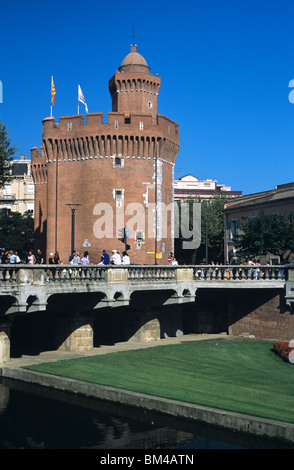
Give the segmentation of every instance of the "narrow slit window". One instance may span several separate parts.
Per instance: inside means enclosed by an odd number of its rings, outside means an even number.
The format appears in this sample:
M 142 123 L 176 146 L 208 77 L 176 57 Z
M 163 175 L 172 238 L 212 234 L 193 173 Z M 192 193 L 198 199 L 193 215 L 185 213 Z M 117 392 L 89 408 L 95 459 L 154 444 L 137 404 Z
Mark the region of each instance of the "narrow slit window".
M 123 190 L 121 189 L 116 189 L 115 192 L 115 197 L 116 207 L 122 207 L 123 203 Z

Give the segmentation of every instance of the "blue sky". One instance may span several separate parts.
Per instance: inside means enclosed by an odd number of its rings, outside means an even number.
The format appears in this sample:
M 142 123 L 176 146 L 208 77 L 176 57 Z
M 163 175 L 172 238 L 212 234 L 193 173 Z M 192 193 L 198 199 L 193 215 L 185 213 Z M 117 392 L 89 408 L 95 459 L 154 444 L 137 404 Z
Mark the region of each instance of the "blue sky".
M 58 122 L 60 116 L 77 114 L 77 85 L 81 85 L 90 112 L 103 112 L 105 120 L 112 107 L 107 82 L 129 52 L 134 28 L 139 52 L 146 58 L 152 74 L 160 74 L 162 84 L 158 99 L 158 112 L 179 123 L 180 149 L 175 169 L 175 177 L 190 173 L 201 179 L 211 178 L 246 194 L 272 189 L 277 185 L 294 181 L 294 105 L 289 100 L 289 83 L 294 77 L 294 0 L 227 0 L 219 1 L 199 0 L 131 2 L 92 0 L 15 1 L 0 5 L 0 30 L 1 52 L 0 79 L 3 86 L 3 101 L 0 105 L 0 120 L 5 123 L 12 141 L 19 149 L 17 156 L 23 154 L 30 158 L 30 148 L 41 145 L 42 131 L 42 119 L 50 115 L 50 79 L 53 74 L 56 90 L 56 103 L 53 114 Z M 80 103 L 80 113 L 85 111 Z

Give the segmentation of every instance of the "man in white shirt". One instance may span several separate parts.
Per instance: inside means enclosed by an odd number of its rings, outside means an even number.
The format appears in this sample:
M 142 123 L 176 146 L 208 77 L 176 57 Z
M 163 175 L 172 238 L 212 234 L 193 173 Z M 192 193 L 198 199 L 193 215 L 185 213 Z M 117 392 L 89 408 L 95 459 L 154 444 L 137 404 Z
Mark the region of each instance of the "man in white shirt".
M 118 265 L 122 264 L 121 263 L 121 258 L 119 254 L 116 250 L 112 250 L 112 255 L 110 260 L 111 262 L 111 264 Z

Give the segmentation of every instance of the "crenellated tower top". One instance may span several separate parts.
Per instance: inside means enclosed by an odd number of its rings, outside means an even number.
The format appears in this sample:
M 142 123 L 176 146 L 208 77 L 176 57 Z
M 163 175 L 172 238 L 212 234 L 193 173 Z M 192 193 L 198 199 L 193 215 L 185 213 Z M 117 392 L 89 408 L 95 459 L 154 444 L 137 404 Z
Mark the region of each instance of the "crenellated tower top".
M 150 115 L 154 117 L 157 115 L 157 99 L 161 83 L 161 78 L 157 75 L 152 75 L 149 67 L 144 57 L 137 52 L 137 46 L 132 44 L 130 53 L 123 60 L 118 70 L 109 81 L 109 89 L 112 100 L 112 111 L 122 113 L 128 116 L 131 114 L 143 114 Z

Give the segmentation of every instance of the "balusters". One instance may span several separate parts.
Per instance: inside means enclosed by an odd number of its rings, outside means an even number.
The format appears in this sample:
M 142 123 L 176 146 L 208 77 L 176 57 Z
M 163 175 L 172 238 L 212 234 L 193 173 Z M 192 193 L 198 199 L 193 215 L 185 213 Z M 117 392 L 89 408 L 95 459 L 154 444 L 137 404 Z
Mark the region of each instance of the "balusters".
M 281 271 L 282 270 L 278 269 L 278 273 L 276 277 L 278 280 L 282 279 L 282 276 Z
M 184 267 L 192 270 L 193 274 L 193 280 L 196 282 L 202 282 L 211 281 L 219 283 L 224 281 L 257 282 L 265 281 L 270 282 L 285 281 L 284 266 L 260 265 L 200 265 L 194 266 Z M 18 282 L 19 278 L 18 272 L 21 270 L 34 270 L 43 269 L 43 273 L 40 278 L 50 282 L 68 283 L 77 282 L 82 283 L 107 282 L 108 277 L 107 273 L 111 266 L 57 265 L 49 265 L 44 267 L 20 265 L 8 265 L 0 266 L 0 283 Z M 152 282 L 161 281 L 165 282 L 177 280 L 177 272 L 182 266 L 142 265 L 118 266 L 117 269 L 127 270 L 129 282 Z M 33 276 L 30 275 L 28 283 L 32 283 Z M 22 275 L 21 279 L 27 278 Z

